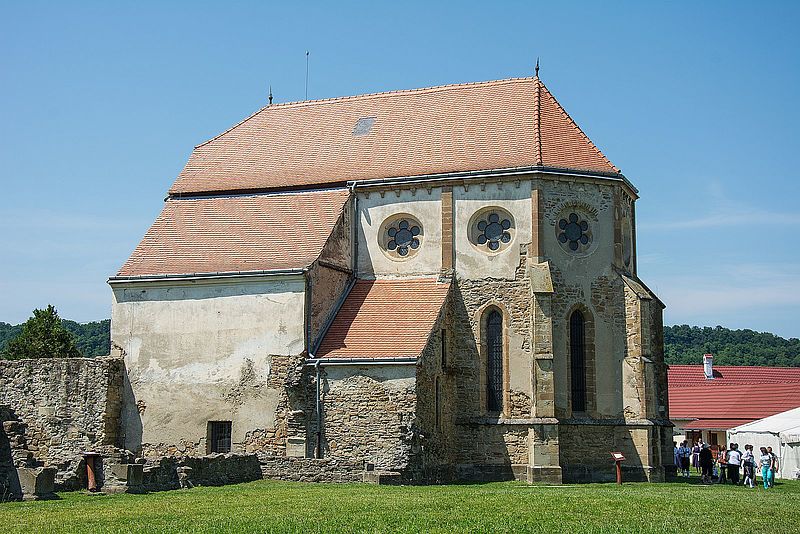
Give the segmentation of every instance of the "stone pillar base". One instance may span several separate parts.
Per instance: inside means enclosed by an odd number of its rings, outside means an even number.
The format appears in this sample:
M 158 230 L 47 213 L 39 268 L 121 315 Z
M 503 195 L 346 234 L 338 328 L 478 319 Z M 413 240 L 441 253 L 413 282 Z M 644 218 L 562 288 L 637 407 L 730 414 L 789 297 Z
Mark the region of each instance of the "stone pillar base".
M 560 466 L 548 466 L 544 467 L 538 466 L 528 466 L 527 471 L 527 482 L 533 484 L 562 484 L 562 472 Z
M 380 485 L 398 485 L 402 483 L 401 473 L 389 471 L 363 471 L 363 482 L 366 483 Z
M 25 500 L 35 500 L 52 499 L 56 497 L 54 493 L 55 468 L 49 467 L 41 467 L 37 468 L 17 468 L 16 470 L 19 481 L 22 499 Z

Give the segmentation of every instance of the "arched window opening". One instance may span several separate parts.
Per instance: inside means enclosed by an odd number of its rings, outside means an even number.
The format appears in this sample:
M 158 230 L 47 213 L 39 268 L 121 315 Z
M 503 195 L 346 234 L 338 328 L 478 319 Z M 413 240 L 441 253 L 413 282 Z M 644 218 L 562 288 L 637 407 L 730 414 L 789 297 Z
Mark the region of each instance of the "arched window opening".
M 580 311 L 576 310 L 570 317 L 569 326 L 570 330 L 569 334 L 570 342 L 572 409 L 573 412 L 582 412 L 586 411 L 586 392 L 587 388 L 586 371 L 585 323 L 584 316 Z
M 435 377 L 435 382 L 435 428 L 440 430 L 441 424 L 441 389 L 439 377 Z
M 502 412 L 503 406 L 503 321 L 501 313 L 496 310 L 492 310 L 487 317 L 486 326 L 487 370 L 487 408 L 489 412 Z

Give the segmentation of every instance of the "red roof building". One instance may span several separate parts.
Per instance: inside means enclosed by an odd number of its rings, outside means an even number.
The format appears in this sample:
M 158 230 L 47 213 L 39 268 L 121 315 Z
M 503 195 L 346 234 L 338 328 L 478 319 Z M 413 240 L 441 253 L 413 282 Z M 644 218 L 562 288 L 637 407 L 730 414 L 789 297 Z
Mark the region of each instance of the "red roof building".
M 181 443 L 193 452 L 257 452 L 272 456 L 331 458 L 420 481 L 516 479 L 543 482 L 614 480 L 608 449 L 626 455 L 626 479 L 661 480 L 672 464 L 661 302 L 637 276 L 635 206 L 639 192 L 586 135 L 537 76 L 299 102 L 272 103 L 196 148 L 169 190 L 160 215 L 110 283 L 113 293 L 111 340 L 127 365 L 123 446 L 153 459 Z
M 685 430 L 687 438 L 693 441 L 700 438 L 709 443 L 724 443 L 725 432 L 731 428 L 800 406 L 800 368 L 739 366 L 713 366 L 712 378 L 706 378 L 703 365 L 670 365 L 668 372 L 670 418 L 675 423 L 677 431 Z

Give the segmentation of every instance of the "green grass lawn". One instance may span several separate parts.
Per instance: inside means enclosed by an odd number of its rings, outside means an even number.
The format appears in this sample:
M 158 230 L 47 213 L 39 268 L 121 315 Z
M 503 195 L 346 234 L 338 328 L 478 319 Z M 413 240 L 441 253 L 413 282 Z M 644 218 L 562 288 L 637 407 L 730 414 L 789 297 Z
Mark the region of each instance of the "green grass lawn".
M 481 532 L 504 531 L 531 532 L 619 532 L 632 531 L 712 533 L 775 532 L 800 532 L 800 482 L 784 482 L 770 490 L 725 486 L 699 486 L 696 481 L 656 484 L 601 484 L 570 486 L 533 486 L 517 483 L 408 487 L 314 484 L 265 481 L 222 487 L 210 487 L 137 495 L 94 496 L 83 493 L 61 493 L 60 500 L 0 504 L 0 524 L 5 532 L 421 532 Z

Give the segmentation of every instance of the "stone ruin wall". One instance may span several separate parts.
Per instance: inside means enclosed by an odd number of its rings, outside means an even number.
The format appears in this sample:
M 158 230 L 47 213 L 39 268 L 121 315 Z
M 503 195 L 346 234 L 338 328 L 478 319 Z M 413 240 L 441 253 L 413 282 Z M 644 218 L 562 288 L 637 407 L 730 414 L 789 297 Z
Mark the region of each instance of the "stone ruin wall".
M 10 432 L 18 432 L 12 443 L 12 452 L 16 466 L 51 466 L 57 468 L 56 483 L 74 476 L 81 461 L 81 451 L 105 450 L 115 445 L 118 431 L 124 363 L 120 358 L 103 357 L 95 358 L 0 360 L 0 405 L 7 405 L 5 427 L 6 440 Z
M 323 439 L 324 457 L 344 461 L 356 461 L 365 464 L 374 464 L 375 470 L 398 471 L 406 469 L 411 462 L 412 448 L 417 437 L 416 416 L 415 366 L 398 365 L 384 368 L 379 367 L 336 366 L 322 368 L 322 381 Z

